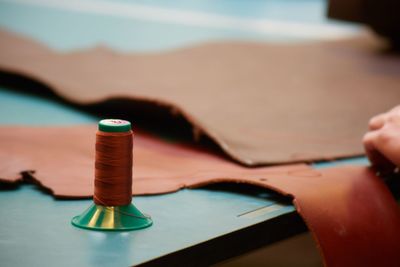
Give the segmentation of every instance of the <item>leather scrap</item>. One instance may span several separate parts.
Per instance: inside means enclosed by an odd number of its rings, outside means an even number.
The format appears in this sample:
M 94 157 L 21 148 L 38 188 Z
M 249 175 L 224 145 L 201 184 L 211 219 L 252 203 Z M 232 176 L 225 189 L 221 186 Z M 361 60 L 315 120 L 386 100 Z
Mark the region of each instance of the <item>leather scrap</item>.
M 0 71 L 29 78 L 44 84 L 68 102 L 81 105 L 98 104 L 111 102 L 115 104 L 119 100 L 144 102 L 168 108 L 172 114 L 181 114 L 194 126 L 195 132 L 205 134 L 216 142 L 229 156 L 245 165 L 254 165 L 299 162 L 332 159 L 363 154 L 363 149 L 360 143 L 370 117 L 383 112 L 398 104 L 400 97 L 400 57 L 385 51 L 383 45 L 371 36 L 364 36 L 338 41 L 305 43 L 301 44 L 274 44 L 243 42 L 225 42 L 202 44 L 177 50 L 149 54 L 139 53 L 122 54 L 103 47 L 65 53 L 58 53 L 30 39 L 0 30 Z
M 391 194 L 381 180 L 367 167 L 341 167 L 319 170 L 315 170 L 304 164 L 254 168 L 246 168 L 204 151 L 177 144 L 172 144 L 137 132 L 134 143 L 134 171 L 133 190 L 134 194 L 151 194 L 172 192 L 185 187 L 194 188 L 214 183 L 226 182 L 250 184 L 274 190 L 284 195 L 292 197 L 294 205 L 308 226 L 316 241 L 326 266 L 399 266 L 398 253 L 400 249 L 400 210 Z M 26 171 L 42 186 L 48 188 L 57 197 L 72 198 L 92 196 L 93 191 L 95 126 L 53 127 L 25 127 L 12 126 L 0 128 L 0 180 L 9 182 L 21 180 L 21 171 Z
M 97 129 L 95 125 L 52 127 L 47 126 L 35 127 L 16 126 L 0 127 L 0 180 L 4 182 L 17 182 L 23 179 L 22 171 L 29 174 L 42 186 L 47 189 L 57 198 L 84 198 L 93 196 L 94 178 L 95 136 Z M 199 186 L 198 184 L 203 181 L 217 181 L 234 177 L 237 181 L 268 174 L 273 175 L 283 173 L 288 169 L 294 171 L 308 169 L 306 165 L 294 165 L 271 168 L 263 167 L 253 169 L 244 167 L 205 151 L 195 150 L 190 147 L 176 143 L 168 143 L 152 136 L 134 130 L 134 160 L 133 195 L 143 195 L 173 192 L 185 187 Z

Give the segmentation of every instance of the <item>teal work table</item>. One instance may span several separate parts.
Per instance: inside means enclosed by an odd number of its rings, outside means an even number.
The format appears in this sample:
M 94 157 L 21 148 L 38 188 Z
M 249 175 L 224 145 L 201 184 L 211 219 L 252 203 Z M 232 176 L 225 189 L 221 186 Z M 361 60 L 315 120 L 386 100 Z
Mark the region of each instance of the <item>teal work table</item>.
M 165 265 L 208 265 L 272 243 L 304 231 L 306 227 L 288 200 L 266 190 L 246 186 L 222 185 L 193 190 L 183 190 L 170 194 L 142 197 L 134 197 L 134 204 L 153 218 L 155 224 L 148 229 L 126 232 L 100 232 L 84 230 L 72 226 L 70 222 L 72 217 L 80 213 L 90 205 L 91 200 L 57 200 L 34 184 L 22 184 L 16 187 L 0 183 L 0 206 L 4 212 L 0 222 L 0 261 L 8 266 L 94 266 Z M 1 124 L 48 125 L 84 123 L 96 123 L 96 118 L 48 99 L 6 90 L 0 89 Z M 316 164 L 315 167 L 324 167 L 337 164 L 366 164 L 364 157 L 349 160 Z
M 155 225 L 146 229 L 129 232 L 99 232 L 82 230 L 72 226 L 70 220 L 89 206 L 91 200 L 57 200 L 31 183 L 15 186 L 0 184 L 0 206 L 3 211 L 0 222 L 0 266 L 76 266 L 183 265 L 208 265 L 278 241 L 304 231 L 306 227 L 288 200 L 268 191 L 251 187 L 222 185 L 193 190 L 183 190 L 171 194 L 134 198 L 135 205 L 152 216 Z M 325 1 L 267 1 L 263 2 L 233 1 L 146 1 L 146 5 L 138 1 L 110 1 L 102 0 L 70 1 L 28 0 L 8 1 L 0 0 L 0 27 L 32 37 L 61 52 L 91 47 L 100 43 L 121 51 L 137 51 L 148 52 L 172 49 L 205 41 L 228 40 L 286 41 L 291 42 L 330 38 L 337 35 L 347 35 L 358 30 L 356 26 L 339 24 L 323 19 Z M 0 124 L 45 125 L 96 123 L 99 118 L 53 100 L 11 90 L 5 84 L 0 89 Z M 368 164 L 364 157 L 336 162 L 315 164 L 316 168 L 339 164 Z M 277 32 L 267 25 L 279 21 L 282 31 Z M 302 24 L 302 30 L 293 29 L 293 22 Z

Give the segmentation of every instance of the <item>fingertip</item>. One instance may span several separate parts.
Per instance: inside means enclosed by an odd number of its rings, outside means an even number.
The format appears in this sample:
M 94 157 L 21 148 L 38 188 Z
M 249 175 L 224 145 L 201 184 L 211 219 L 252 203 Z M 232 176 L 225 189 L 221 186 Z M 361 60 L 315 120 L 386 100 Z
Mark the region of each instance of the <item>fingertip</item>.
M 374 137 L 375 139 L 376 133 L 374 132 L 369 132 L 365 133 L 362 139 L 362 142 L 365 148 L 368 149 L 372 147 L 373 145 Z
M 385 114 L 382 114 L 375 116 L 370 119 L 368 123 L 368 126 L 369 130 L 376 130 L 382 128 L 385 122 Z

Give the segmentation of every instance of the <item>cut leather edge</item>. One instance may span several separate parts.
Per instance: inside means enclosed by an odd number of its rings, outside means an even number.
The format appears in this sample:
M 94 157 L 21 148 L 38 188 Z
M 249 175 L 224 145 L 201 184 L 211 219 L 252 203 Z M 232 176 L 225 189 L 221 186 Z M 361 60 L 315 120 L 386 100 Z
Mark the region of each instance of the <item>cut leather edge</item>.
M 349 152 L 332 156 L 314 156 L 312 155 L 304 156 L 300 159 L 285 159 L 270 161 L 254 160 L 244 156 L 234 150 L 215 132 L 203 126 L 201 122 L 180 106 L 170 102 L 160 99 L 150 98 L 142 96 L 108 96 L 86 100 L 82 100 L 70 96 L 66 94 L 60 89 L 50 83 L 26 73 L 16 70 L 12 70 L 9 68 L 5 71 L 0 64 L 0 72 L 1 72 L 7 75 L 12 75 L 30 80 L 50 89 L 54 94 L 57 97 L 62 101 L 75 106 L 80 107 L 104 105 L 110 102 L 115 102 L 123 99 L 128 101 L 145 103 L 164 108 L 169 111 L 170 117 L 180 116 L 192 126 L 192 138 L 194 142 L 198 142 L 201 135 L 205 135 L 213 142 L 232 160 L 245 166 L 254 167 L 276 165 L 292 164 L 308 162 L 330 161 L 340 159 L 365 155 L 365 153 L 360 151 Z

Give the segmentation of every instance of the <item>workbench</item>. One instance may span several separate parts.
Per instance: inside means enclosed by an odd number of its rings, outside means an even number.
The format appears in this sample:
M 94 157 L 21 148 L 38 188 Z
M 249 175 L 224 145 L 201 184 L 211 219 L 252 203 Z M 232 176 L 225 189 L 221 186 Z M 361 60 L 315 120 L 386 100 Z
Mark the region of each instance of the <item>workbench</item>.
M 154 222 L 154 226 L 142 230 L 126 232 L 107 232 L 89 231 L 73 227 L 70 222 L 73 216 L 78 215 L 89 206 L 92 200 L 58 200 L 31 182 L 18 185 L 0 184 L 0 204 L 3 214 L 0 221 L 0 262 L 2 266 L 148 266 L 157 265 L 168 266 L 209 265 L 304 232 L 307 228 L 288 199 L 267 190 L 248 186 L 228 185 L 215 185 L 199 189 L 187 189 L 174 193 L 154 196 L 134 197 L 133 202 L 141 210 L 151 215 Z M 90 48 L 97 45 L 105 45 L 118 51 L 143 52 L 166 51 L 202 42 L 226 40 L 245 40 L 269 42 L 294 42 L 305 41 L 328 38 L 336 34 L 348 35 L 359 30 L 355 25 L 345 25 L 325 20 L 325 1 L 269 1 L 261 2 L 235 1 L 166 1 L 110 1 L 106 0 L 80 1 L 19 0 L 15 1 L 0 1 L 0 26 L 17 33 L 27 35 L 61 52 Z M 56 98 L 39 96 L 29 92 L 29 87 L 20 92 L 2 84 L 0 90 L 0 125 L 63 125 L 97 123 L 99 117 L 61 102 Z M 320 168 L 341 164 L 368 164 L 367 160 L 362 157 L 332 162 L 316 163 L 313 167 Z M 283 31 L 278 33 L 269 26 L 281 22 Z M 300 22 L 302 31 L 292 25 Z

